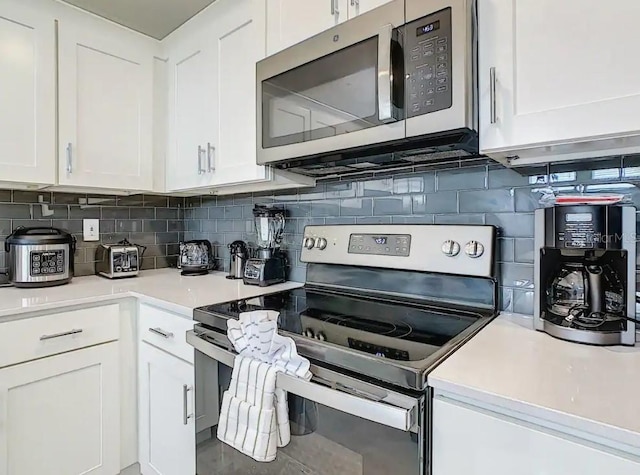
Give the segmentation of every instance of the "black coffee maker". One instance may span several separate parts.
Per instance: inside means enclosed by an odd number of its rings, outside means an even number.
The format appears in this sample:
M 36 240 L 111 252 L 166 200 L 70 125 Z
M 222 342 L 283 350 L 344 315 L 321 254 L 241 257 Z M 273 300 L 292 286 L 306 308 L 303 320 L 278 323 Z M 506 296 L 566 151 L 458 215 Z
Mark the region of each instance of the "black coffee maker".
M 635 248 L 635 208 L 631 206 L 591 205 L 559 206 L 536 210 L 535 249 L 535 286 L 536 294 L 534 318 L 536 329 L 562 339 L 596 345 L 635 345 L 635 324 L 631 319 L 635 319 Z

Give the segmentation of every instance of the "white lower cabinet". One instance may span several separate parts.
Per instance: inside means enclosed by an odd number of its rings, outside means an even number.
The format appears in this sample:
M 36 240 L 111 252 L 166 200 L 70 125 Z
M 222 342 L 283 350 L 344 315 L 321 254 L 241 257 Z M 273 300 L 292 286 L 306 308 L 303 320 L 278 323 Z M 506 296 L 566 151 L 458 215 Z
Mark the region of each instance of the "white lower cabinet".
M 139 353 L 139 455 L 142 475 L 195 475 L 195 400 L 194 393 L 195 377 L 193 365 L 181 359 L 171 355 L 145 342 L 140 342 Z
M 432 459 L 433 475 L 600 475 L 604 474 L 633 475 L 640 473 L 640 463 L 612 450 L 570 435 L 561 434 L 552 430 L 452 400 L 436 397 L 433 403 L 433 454 Z
M 119 346 L 117 341 L 8 367 L 0 370 L 0 475 L 32 475 L 36 474 L 57 475 L 113 475 L 119 473 L 120 435 Z

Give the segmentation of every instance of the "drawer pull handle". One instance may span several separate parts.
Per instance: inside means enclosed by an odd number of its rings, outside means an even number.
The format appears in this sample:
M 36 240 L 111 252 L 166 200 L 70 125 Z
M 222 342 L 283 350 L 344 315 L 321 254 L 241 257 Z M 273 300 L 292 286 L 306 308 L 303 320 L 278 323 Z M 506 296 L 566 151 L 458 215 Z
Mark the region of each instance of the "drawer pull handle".
M 149 328 L 149 331 L 156 334 L 161 336 L 166 339 L 174 338 L 174 334 L 170 332 L 166 332 L 160 328 Z
M 192 388 L 185 384 L 184 386 L 183 384 L 183 425 L 187 425 L 189 420 L 190 419 L 194 417 L 194 414 L 189 414 L 188 411 L 188 394 L 192 389 Z
M 75 335 L 83 332 L 83 330 L 81 329 L 74 329 L 69 331 L 55 334 L 48 335 L 44 335 L 40 337 L 40 341 L 50 340 L 53 339 L 62 337 L 67 336 Z

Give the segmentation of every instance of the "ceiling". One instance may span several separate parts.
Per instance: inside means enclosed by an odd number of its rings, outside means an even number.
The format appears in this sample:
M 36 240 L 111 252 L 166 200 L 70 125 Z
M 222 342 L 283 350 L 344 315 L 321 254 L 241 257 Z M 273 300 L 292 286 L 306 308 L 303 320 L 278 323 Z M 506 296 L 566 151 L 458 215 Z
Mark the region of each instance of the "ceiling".
M 162 39 L 193 16 L 216 0 L 63 0 L 66 2 L 137 31 L 157 39 Z

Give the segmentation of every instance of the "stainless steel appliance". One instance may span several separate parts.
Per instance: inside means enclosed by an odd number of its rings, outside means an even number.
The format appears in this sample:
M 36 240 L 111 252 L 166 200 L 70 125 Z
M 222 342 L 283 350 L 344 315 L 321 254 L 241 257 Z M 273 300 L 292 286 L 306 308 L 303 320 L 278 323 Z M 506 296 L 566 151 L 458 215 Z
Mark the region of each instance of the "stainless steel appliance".
M 289 411 L 293 436 L 290 445 L 279 450 L 276 462 L 259 464 L 218 441 L 211 429 L 199 433 L 197 474 L 201 475 L 306 473 L 378 475 L 423 475 L 430 472 L 430 393 L 426 377 L 432 369 L 490 321 L 497 314 L 497 284 L 494 257 L 495 228 L 490 226 L 374 225 L 345 225 L 340 226 L 309 226 L 305 228 L 301 260 L 308 263 L 306 282 L 302 288 L 255 298 L 202 307 L 194 311 L 195 329 L 187 333 L 187 340 L 203 358 L 196 360 L 196 373 L 206 359 L 217 361 L 220 395 L 228 386 L 235 355 L 226 334 L 228 319 L 237 318 L 240 312 L 267 309 L 278 310 L 279 333 L 294 338 L 299 353 L 311 360 L 313 377 L 310 382 L 279 374 L 277 384 L 288 391 Z M 309 245 L 320 241 L 328 246 Z
M 558 338 L 578 342 L 599 345 L 635 345 L 636 236 L 636 209 L 631 206 L 579 205 L 575 206 L 558 206 L 536 210 L 535 249 L 535 284 L 536 294 L 534 320 L 536 328 Z
M 228 279 L 243 279 L 246 264 L 248 257 L 248 249 L 246 243 L 243 241 L 234 241 L 229 245 L 230 255 L 230 265 Z
M 110 279 L 133 277 L 137 276 L 139 272 L 142 260 L 142 256 L 146 247 L 132 244 L 127 239 L 116 244 L 102 244 L 97 247 L 95 256 L 96 260 L 95 268 L 96 274 Z
M 180 251 L 177 269 L 182 270 L 181 275 L 205 275 L 215 268 L 212 244 L 207 240 L 190 240 L 192 241 L 183 242 L 179 244 Z
M 256 205 L 253 211 L 258 248 L 255 257 L 246 262 L 243 280 L 245 284 L 252 285 L 267 286 L 283 282 L 286 280 L 285 274 L 286 260 L 285 256 L 280 250 L 280 245 L 284 231 L 285 221 L 285 211 L 281 208 Z
M 63 230 L 51 227 L 18 227 L 5 239 L 5 250 L 8 254 L 7 260 L 9 280 L 15 287 L 44 287 L 65 284 L 72 280 L 74 267 L 74 257 L 76 242 L 74 236 Z
M 478 156 L 476 0 L 394 0 L 263 60 L 257 64 L 257 162 L 312 176 L 338 175 L 413 164 L 422 162 Z

